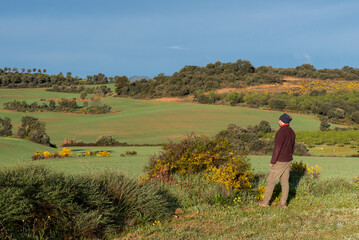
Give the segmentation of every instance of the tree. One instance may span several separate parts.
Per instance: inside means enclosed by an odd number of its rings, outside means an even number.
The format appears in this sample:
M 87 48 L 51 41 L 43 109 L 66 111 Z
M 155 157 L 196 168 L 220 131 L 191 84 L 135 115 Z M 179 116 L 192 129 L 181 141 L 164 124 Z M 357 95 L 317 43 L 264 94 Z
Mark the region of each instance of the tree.
M 243 95 L 242 95 L 237 92 L 230 92 L 232 93 L 228 93 L 226 97 L 227 101 L 229 102 L 231 106 L 233 106 L 239 103 L 243 100 Z
M 330 124 L 328 122 L 328 117 L 322 116 L 320 119 L 320 131 L 325 131 L 329 130 Z
M 81 92 L 80 97 L 81 99 L 85 99 L 87 97 L 87 93 L 84 91 L 85 92 Z
M 128 78 L 126 76 L 118 77 L 120 76 L 115 76 L 115 82 L 116 80 L 115 87 L 115 92 L 119 95 L 127 95 L 129 91 L 130 82 Z
M 50 139 L 48 135 L 46 134 L 45 123 L 40 121 L 38 120 L 40 119 L 30 116 L 24 116 L 26 117 L 22 117 L 21 124 L 21 126 L 18 131 L 18 136 L 21 138 L 28 139 L 31 141 L 45 145 L 50 146 Z
M 12 128 L 11 119 L 7 117 L 2 118 L 4 119 L 0 118 L 0 136 L 11 136 L 12 134 Z
M 258 131 L 260 131 L 264 133 L 268 133 L 273 131 L 272 130 L 269 122 L 264 120 L 263 120 L 259 123 L 258 127 Z

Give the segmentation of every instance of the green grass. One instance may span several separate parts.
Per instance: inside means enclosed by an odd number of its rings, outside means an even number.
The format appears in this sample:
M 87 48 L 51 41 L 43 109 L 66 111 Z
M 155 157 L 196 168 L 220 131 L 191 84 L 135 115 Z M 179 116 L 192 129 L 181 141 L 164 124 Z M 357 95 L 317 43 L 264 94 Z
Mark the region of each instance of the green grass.
M 277 123 L 278 118 L 281 112 L 217 105 L 208 105 L 185 103 L 169 103 L 146 100 L 137 100 L 112 97 L 107 97 L 102 101 L 111 106 L 113 110 L 120 110 L 124 112 L 102 115 L 84 115 L 65 113 L 54 113 L 50 112 L 38 113 L 21 113 L 0 109 L 0 117 L 10 117 L 14 122 L 15 127 L 18 127 L 22 116 L 32 116 L 37 117 L 41 120 L 46 122 L 46 128 L 52 142 L 58 145 L 62 142 L 64 138 L 74 137 L 78 140 L 82 140 L 88 142 L 94 142 L 98 136 L 105 134 L 112 135 L 122 142 L 135 143 L 141 144 L 148 143 L 164 143 L 171 139 L 179 139 L 184 135 L 193 132 L 200 134 L 214 134 L 221 130 L 226 128 L 228 124 L 235 123 L 244 127 L 257 124 L 262 120 L 266 120 L 270 122 L 273 128 L 278 128 Z M 0 89 L 0 107 L 5 102 L 16 100 L 26 100 L 28 103 L 38 101 L 43 98 L 69 98 L 78 97 L 80 94 L 59 93 L 47 92 L 42 89 Z M 319 120 L 310 115 L 296 114 L 291 114 L 293 117 L 292 127 L 296 130 L 315 130 L 319 128 Z
M 148 162 L 149 156 L 154 153 L 159 151 L 162 147 L 70 147 L 74 155 L 70 158 L 52 159 L 36 161 L 31 161 L 31 157 L 35 151 L 48 151 L 52 153 L 56 152 L 61 149 L 56 149 L 33 143 L 22 139 L 4 138 L 0 138 L 0 170 L 4 167 L 10 167 L 25 164 L 39 164 L 47 166 L 51 168 L 59 170 L 69 174 L 77 174 L 96 173 L 105 170 L 112 170 L 121 172 L 130 177 L 137 178 L 143 174 L 143 168 Z M 110 152 L 111 157 L 77 157 L 80 154 L 87 151 L 97 151 L 99 150 L 106 150 Z M 137 151 L 137 156 L 130 156 L 122 157 L 119 155 L 127 151 Z
M 0 168 L 14 166 L 14 165 L 27 163 L 34 164 L 43 164 L 56 169 L 72 174 L 98 172 L 107 169 L 117 170 L 125 173 L 126 175 L 137 178 L 143 173 L 143 168 L 148 164 L 149 156 L 160 151 L 162 147 L 71 147 L 74 157 L 61 159 L 54 159 L 38 161 L 30 161 L 32 156 L 35 151 L 45 151 L 56 152 L 60 149 L 51 148 L 30 142 L 25 140 L 9 138 L 0 138 Z M 320 175 L 324 178 L 341 177 L 351 179 L 359 174 L 359 158 L 347 157 L 316 157 L 294 156 L 294 161 L 302 161 L 312 166 L 318 165 L 323 168 Z M 269 169 L 269 163 L 271 156 L 249 156 L 253 169 L 255 173 L 268 173 Z M 110 152 L 111 156 L 107 158 L 103 157 L 77 157 L 78 154 L 88 151 L 96 151 L 98 150 L 106 150 Z M 139 154 L 136 156 L 131 156 L 121 157 L 120 154 L 128 151 L 135 151 Z
M 304 239 L 359 239 L 359 223 L 358 219 L 359 215 L 359 197 L 358 193 L 352 190 L 342 190 L 338 189 L 337 193 L 324 194 L 319 196 L 309 195 L 299 195 L 291 201 L 288 208 L 284 209 L 274 206 L 266 208 L 260 207 L 252 203 L 242 206 L 229 206 L 225 207 L 217 206 L 197 206 L 173 218 L 169 221 L 159 222 L 131 229 L 117 238 L 124 239 L 140 239 L 144 238 L 149 239 Z

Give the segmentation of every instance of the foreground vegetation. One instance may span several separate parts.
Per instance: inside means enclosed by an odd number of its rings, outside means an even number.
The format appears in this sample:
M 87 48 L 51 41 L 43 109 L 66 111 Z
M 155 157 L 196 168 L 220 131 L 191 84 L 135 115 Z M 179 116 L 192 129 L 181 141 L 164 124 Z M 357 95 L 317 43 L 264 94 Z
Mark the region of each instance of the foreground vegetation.
M 283 209 L 278 207 L 273 206 L 268 208 L 259 207 L 252 203 L 246 204 L 234 202 L 230 205 L 225 206 L 219 205 L 202 205 L 186 209 L 184 213 L 176 215 L 169 221 L 160 221 L 153 224 L 148 224 L 135 228 L 130 228 L 119 237 L 123 239 L 239 239 L 359 239 L 359 221 L 358 223 L 359 211 L 358 197 L 359 184 L 336 179 L 331 181 L 318 181 L 315 188 L 310 191 L 306 191 L 304 181 L 299 184 L 296 197 L 292 199 L 287 209 Z M 327 192 L 320 190 L 324 188 Z

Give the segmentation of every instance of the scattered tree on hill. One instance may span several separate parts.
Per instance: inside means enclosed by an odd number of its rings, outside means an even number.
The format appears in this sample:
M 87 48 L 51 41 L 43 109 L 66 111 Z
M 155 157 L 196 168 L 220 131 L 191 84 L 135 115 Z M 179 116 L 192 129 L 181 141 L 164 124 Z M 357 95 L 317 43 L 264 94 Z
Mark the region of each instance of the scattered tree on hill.
M 50 137 L 46 134 L 45 123 L 40 121 L 38 120 L 40 119 L 30 116 L 23 116 L 21 122 L 21 126 L 18 131 L 17 135 L 21 138 L 28 139 L 31 141 L 45 145 L 50 146 L 51 146 L 50 141 Z
M 81 99 L 85 99 L 87 97 L 87 93 L 85 92 L 81 92 L 80 97 Z
M 329 130 L 330 124 L 328 122 L 328 117 L 324 116 L 323 116 L 321 117 L 320 118 L 320 131 L 325 131 Z
M 119 95 L 127 95 L 129 91 L 130 82 L 128 78 L 125 76 L 119 77 L 121 76 L 116 76 L 114 77 L 115 81 L 115 87 L 116 85 L 115 92 Z
M 7 117 L 2 118 L 4 119 L 0 118 L 0 136 L 11 136 L 12 134 L 12 127 L 13 127 L 11 123 L 11 119 Z

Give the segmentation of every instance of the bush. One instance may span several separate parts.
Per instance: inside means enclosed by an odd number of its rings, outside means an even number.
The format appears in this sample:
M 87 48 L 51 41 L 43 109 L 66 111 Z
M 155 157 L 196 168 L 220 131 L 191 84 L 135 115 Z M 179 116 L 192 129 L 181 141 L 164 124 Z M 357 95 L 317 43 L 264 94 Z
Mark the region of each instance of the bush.
M 260 121 L 260 122 L 258 126 L 258 131 L 265 133 L 269 133 L 273 131 L 271 128 L 270 123 L 267 121 L 264 120 Z
M 243 95 L 238 93 L 239 92 L 232 92 L 227 94 L 226 99 L 230 104 L 231 105 L 233 106 L 239 103 L 243 100 Z
M 309 151 L 307 147 L 304 143 L 298 142 L 296 142 L 294 148 L 294 155 L 298 155 L 300 156 L 304 155 Z
M 179 143 L 170 143 L 164 146 L 163 151 L 157 155 L 153 155 L 150 159 L 150 165 L 145 169 L 147 174 L 143 180 L 146 181 L 153 179 L 157 179 L 161 181 L 172 181 L 175 174 L 183 175 L 202 174 L 206 178 L 211 181 L 223 184 L 230 190 L 238 190 L 251 188 L 253 180 L 253 175 L 250 171 L 250 165 L 245 157 L 241 156 L 234 156 L 229 143 L 225 138 L 218 138 L 203 136 L 189 135 Z
M 345 111 L 343 109 L 339 108 L 335 108 L 328 111 L 328 118 L 340 119 L 344 118 L 345 114 Z
M 359 122 L 359 111 L 356 111 L 352 113 L 351 116 L 350 116 L 353 121 L 358 124 Z
M 23 116 L 21 120 L 21 126 L 18 131 L 18 136 L 21 138 L 28 139 L 31 141 L 41 144 L 45 145 L 50 146 L 50 137 L 46 134 L 45 127 L 45 123 L 40 121 L 38 120 L 40 119 L 30 116 Z
M 98 137 L 96 141 L 96 145 L 101 146 L 112 146 L 117 144 L 120 143 L 111 136 L 106 136 L 102 135 Z
M 11 136 L 12 134 L 12 127 L 13 127 L 11 123 L 11 119 L 7 117 L 2 118 L 4 119 L 0 118 L 0 136 Z
M 0 172 L 0 220 L 10 237 L 18 239 L 39 238 L 62 239 L 104 238 L 106 231 L 119 232 L 126 226 L 162 219 L 170 214 L 171 201 L 167 194 L 154 186 L 142 185 L 118 173 L 109 172 L 93 176 L 69 176 L 38 166 L 23 166 Z
M 270 99 L 268 103 L 270 108 L 273 109 L 277 110 L 281 110 L 285 108 L 286 106 L 286 104 L 284 100 L 278 99 Z
M 228 190 L 232 189 L 238 191 L 245 189 L 250 189 L 254 180 L 254 176 L 253 173 L 249 172 L 250 168 L 250 164 L 245 158 L 241 157 L 232 157 L 228 162 L 218 168 L 219 167 L 213 167 L 206 175 L 207 179 L 219 183 L 224 184 Z
M 293 161 L 291 165 L 291 172 L 292 172 L 299 175 L 303 175 L 305 174 L 307 170 L 308 164 L 304 164 L 301 160 L 300 162 Z

